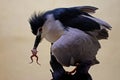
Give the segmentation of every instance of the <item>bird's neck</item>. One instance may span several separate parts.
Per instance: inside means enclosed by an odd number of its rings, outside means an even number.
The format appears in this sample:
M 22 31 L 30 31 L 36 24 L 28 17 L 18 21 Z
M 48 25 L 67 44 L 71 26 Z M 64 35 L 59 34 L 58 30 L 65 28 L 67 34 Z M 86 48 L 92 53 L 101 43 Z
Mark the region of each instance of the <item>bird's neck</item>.
M 48 41 L 52 43 L 59 39 L 64 33 L 64 28 L 59 20 L 54 20 L 53 18 L 49 18 L 45 23 L 42 29 L 42 37 L 43 37 L 48 40 Z

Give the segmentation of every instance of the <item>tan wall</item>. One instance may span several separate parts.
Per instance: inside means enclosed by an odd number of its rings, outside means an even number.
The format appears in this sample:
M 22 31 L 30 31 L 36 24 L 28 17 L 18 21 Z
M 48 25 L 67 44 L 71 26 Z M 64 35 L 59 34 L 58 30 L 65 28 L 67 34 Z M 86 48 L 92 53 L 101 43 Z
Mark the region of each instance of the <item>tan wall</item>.
M 38 49 L 39 50 L 38 54 L 39 58 L 39 62 L 41 63 L 41 67 L 35 63 L 31 64 L 29 64 L 30 60 L 29 57 L 31 54 L 31 50 L 33 45 L 34 39 L 34 37 L 31 32 L 28 21 L 29 18 L 34 11 L 38 12 L 40 11 L 44 11 L 58 7 L 65 7 L 83 5 L 90 5 L 98 7 L 99 9 L 95 15 L 94 16 L 98 17 L 105 20 L 106 21 L 111 24 L 113 28 L 110 32 L 110 36 L 109 40 L 105 40 L 101 41 L 102 47 L 103 48 L 99 51 L 97 56 L 101 63 L 98 65 L 93 66 L 90 71 L 94 79 L 95 80 L 119 80 L 120 70 L 120 20 L 120 0 L 0 0 L 0 80 L 50 80 L 51 77 L 49 69 L 50 69 L 49 62 L 49 51 L 50 43 L 49 43 L 45 40 L 41 43 Z

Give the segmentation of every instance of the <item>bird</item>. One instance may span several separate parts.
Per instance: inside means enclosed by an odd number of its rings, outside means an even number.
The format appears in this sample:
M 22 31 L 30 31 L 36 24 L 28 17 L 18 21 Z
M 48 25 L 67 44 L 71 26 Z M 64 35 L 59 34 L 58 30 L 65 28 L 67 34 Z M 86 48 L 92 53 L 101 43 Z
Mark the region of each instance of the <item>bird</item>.
M 63 8 L 58 8 L 51 10 L 45 11 L 47 12 L 42 12 L 38 14 L 34 13 L 30 19 L 29 20 L 29 21 L 31 28 L 33 34 L 37 36 L 36 37 L 33 48 L 31 51 L 32 51 L 33 55 L 30 57 L 32 61 L 31 64 L 33 61 L 33 59 L 31 58 L 36 57 L 36 61 L 38 64 L 38 58 L 36 52 L 37 54 L 37 50 L 36 50 L 38 46 L 42 39 L 41 40 L 41 35 L 37 35 L 38 31 L 38 29 L 42 31 L 41 27 L 42 27 L 46 20 L 46 16 L 52 13 L 52 15 L 53 13 L 56 20 L 60 20 L 64 25 L 67 29 L 67 26 L 69 26 L 84 30 L 85 31 L 94 30 L 94 28 L 98 28 L 94 26 L 93 28 L 93 25 L 90 23 L 92 22 L 88 22 L 92 25 L 92 28 L 88 27 L 90 26 L 83 26 L 85 27 L 81 26 L 85 24 L 80 25 L 82 24 L 78 22 L 80 22 L 79 20 L 77 21 L 78 18 L 76 17 L 83 14 L 91 16 L 87 13 L 95 13 L 95 12 L 98 8 L 91 6 L 75 6 L 77 7 Z M 72 20 L 75 19 L 77 20 Z M 70 23 L 72 22 L 73 24 Z M 83 19 L 82 21 L 84 21 Z
M 59 8 L 45 12 L 46 13 L 35 14 L 31 17 L 29 21 L 31 28 L 33 34 L 37 36 L 36 37 L 34 45 L 32 50 L 32 54 L 35 55 L 36 55 L 37 51 L 37 48 L 41 40 L 44 38 L 51 43 L 52 43 L 51 50 L 52 55 L 54 55 L 57 61 L 63 66 L 67 66 L 67 67 L 71 66 L 75 66 L 80 67 L 76 69 L 76 73 L 78 73 L 85 76 L 82 80 L 88 80 L 92 80 L 90 76 L 89 75 L 88 71 L 91 66 L 99 63 L 99 62 L 96 58 L 97 53 L 101 46 L 99 42 L 99 40 L 103 39 L 107 39 L 109 37 L 108 30 L 111 30 L 112 27 L 106 22 L 102 20 L 92 16 L 88 13 L 95 13 L 95 9 L 96 11 L 98 8 L 91 6 L 76 6 L 78 7 L 63 8 Z M 87 76 L 89 77 L 86 79 L 86 75 Z M 84 65 L 84 69 L 83 67 Z

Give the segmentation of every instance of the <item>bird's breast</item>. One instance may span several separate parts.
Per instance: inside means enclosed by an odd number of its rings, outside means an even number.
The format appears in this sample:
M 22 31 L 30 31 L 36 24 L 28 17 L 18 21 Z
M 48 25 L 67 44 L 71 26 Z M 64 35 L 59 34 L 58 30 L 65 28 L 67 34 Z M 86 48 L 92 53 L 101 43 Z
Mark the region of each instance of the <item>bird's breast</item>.
M 47 25 L 43 26 L 42 33 L 42 37 L 43 37 L 47 40 L 52 43 L 59 39 L 64 33 L 64 29 L 60 22 L 57 20 L 53 21 L 55 20 L 51 21 L 46 22 L 48 23 L 44 23 Z
M 55 31 L 50 31 L 45 35 L 45 39 L 52 43 L 58 40 L 61 36 L 61 34 L 57 32 L 54 30 Z

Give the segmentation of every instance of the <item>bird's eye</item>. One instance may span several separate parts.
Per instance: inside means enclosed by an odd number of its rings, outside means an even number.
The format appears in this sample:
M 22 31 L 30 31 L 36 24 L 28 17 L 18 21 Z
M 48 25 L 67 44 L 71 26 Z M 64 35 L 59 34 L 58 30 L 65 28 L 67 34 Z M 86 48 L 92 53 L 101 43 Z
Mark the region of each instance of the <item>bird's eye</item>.
M 39 29 L 40 33 L 42 30 L 41 26 Z

